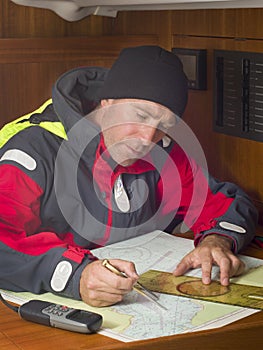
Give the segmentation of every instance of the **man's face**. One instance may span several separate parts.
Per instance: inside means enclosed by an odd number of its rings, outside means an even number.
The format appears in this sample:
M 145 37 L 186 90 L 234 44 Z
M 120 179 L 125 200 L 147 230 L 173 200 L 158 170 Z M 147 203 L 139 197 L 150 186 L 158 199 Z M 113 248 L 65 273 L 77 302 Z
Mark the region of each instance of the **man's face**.
M 143 157 L 152 149 L 154 145 L 162 139 L 170 128 L 174 126 L 176 119 L 175 115 L 167 108 L 153 102 L 134 99 L 127 99 L 115 100 L 101 100 L 103 111 L 100 124 L 104 138 L 105 144 L 112 158 L 119 164 L 124 166 L 128 166 L 132 164 L 137 160 Z

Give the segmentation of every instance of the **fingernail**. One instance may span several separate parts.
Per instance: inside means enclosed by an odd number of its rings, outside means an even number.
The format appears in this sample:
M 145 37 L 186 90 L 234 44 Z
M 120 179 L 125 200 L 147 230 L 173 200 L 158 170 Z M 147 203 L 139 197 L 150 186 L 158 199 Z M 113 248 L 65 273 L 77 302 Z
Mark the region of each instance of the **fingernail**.
M 204 285 L 205 284 L 209 284 L 210 282 L 210 278 L 208 277 L 204 277 L 203 280 Z
M 226 286 L 230 283 L 229 282 L 228 278 L 224 278 L 222 284 Z

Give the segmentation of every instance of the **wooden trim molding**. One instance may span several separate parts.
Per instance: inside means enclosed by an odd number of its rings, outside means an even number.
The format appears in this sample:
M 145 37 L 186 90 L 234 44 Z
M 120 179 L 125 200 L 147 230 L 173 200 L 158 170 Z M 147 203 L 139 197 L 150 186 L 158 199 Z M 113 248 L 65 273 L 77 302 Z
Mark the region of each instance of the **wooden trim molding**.
M 128 46 L 138 46 L 146 44 L 158 44 L 159 40 L 157 35 L 126 35 L 122 36 L 106 36 L 78 37 L 44 38 L 32 38 L 10 39 L 0 39 L 0 64 L 10 63 L 35 62 L 68 61 L 75 61 L 87 57 L 93 60 L 96 59 L 112 59 L 116 57 L 121 49 Z

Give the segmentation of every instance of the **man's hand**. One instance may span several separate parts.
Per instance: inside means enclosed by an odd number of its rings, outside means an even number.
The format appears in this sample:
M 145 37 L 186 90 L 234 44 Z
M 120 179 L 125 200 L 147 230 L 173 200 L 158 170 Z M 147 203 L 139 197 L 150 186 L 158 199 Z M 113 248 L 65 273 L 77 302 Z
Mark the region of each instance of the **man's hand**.
M 82 273 L 80 281 L 80 294 L 83 301 L 92 306 L 100 307 L 114 304 L 120 302 L 126 294 L 132 290 L 134 284 L 135 284 L 139 277 L 136 272 L 134 264 L 125 260 L 111 259 L 110 263 L 118 269 L 126 274 L 127 278 L 118 276 L 103 266 L 101 260 L 94 261 L 86 266 Z
M 231 248 L 231 240 L 227 238 L 213 234 L 215 235 L 210 235 L 204 238 L 200 244 L 192 251 L 183 258 L 176 268 L 173 273 L 176 277 L 182 275 L 188 271 L 189 269 L 201 267 L 202 271 L 202 282 L 205 284 L 209 284 L 211 281 L 211 273 L 213 264 L 219 265 L 220 270 L 220 281 L 222 285 L 227 286 L 229 283 L 229 277 L 236 276 L 242 274 L 245 268 L 244 263 L 236 256 L 232 253 Z

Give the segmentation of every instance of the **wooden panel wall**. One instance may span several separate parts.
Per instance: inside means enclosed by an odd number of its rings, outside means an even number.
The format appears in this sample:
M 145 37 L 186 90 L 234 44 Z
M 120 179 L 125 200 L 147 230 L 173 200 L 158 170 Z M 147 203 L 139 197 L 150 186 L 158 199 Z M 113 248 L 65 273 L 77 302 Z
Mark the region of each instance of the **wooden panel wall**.
M 259 222 L 263 224 L 263 143 L 225 135 L 213 132 L 212 128 L 213 108 L 213 49 L 219 49 L 257 52 L 263 52 L 263 9 L 238 9 L 234 10 L 213 10 L 174 12 L 172 14 L 172 47 L 196 48 L 207 49 L 208 57 L 207 71 L 208 75 L 208 91 L 190 91 L 188 106 L 184 116 L 186 121 L 193 129 L 204 148 L 210 172 L 216 177 L 239 184 L 253 199 L 260 212 Z
M 84 45 L 87 36 L 99 38 L 96 50 L 111 50 L 111 45 L 118 45 L 119 36 L 143 36 L 141 43 L 148 44 L 155 42 L 168 49 L 175 47 L 206 48 L 208 52 L 208 91 L 190 91 L 188 105 L 184 118 L 197 135 L 205 151 L 210 171 L 214 175 L 218 178 L 236 182 L 250 194 L 261 212 L 260 220 L 263 224 L 263 148 L 262 143 L 219 134 L 212 131 L 212 52 L 214 48 L 263 52 L 263 9 L 189 10 L 167 11 L 144 11 L 120 12 L 116 18 L 110 18 L 91 16 L 77 22 L 67 22 L 48 10 L 38 9 L 18 6 L 8 0 L 0 0 L 0 38 L 67 38 L 76 39 L 76 45 L 71 56 L 70 49 L 66 52 L 57 50 L 57 54 L 62 55 L 59 59 L 55 57 L 56 41 L 50 41 L 48 45 L 54 60 L 48 62 L 42 59 L 39 51 L 38 59 L 34 62 L 29 62 L 31 53 L 20 58 L 21 53 L 17 52 L 16 63 L 11 63 L 10 57 L 6 56 L 3 62 L 4 53 L 2 45 L 4 41 L 0 40 L 0 77 L 1 81 L 0 102 L 0 107 L 6 118 L 28 111 L 28 105 L 38 105 L 46 96 L 50 96 L 51 82 L 62 72 L 74 66 L 82 64 L 97 64 L 110 65 L 112 57 L 108 60 L 82 55 L 81 50 L 77 52 L 77 45 Z
M 103 27 L 107 25 L 103 17 L 93 16 L 88 17 L 81 21 L 73 22 L 72 23 L 64 20 L 50 10 L 29 7 L 18 5 L 8 0 L 0 0 L 0 14 L 1 18 L 0 25 L 0 38 L 17 38 L 48 37 L 61 37 L 70 36 L 93 35 L 100 35 L 104 34 Z M 109 26 L 111 22 L 109 18 Z
M 0 100 L 0 126 L 17 117 L 33 110 L 50 97 L 53 84 L 60 75 L 70 69 L 79 66 L 101 66 L 110 67 L 122 48 L 129 46 L 134 46 L 141 45 L 147 42 L 154 44 L 158 44 L 157 36 L 134 36 L 129 36 L 111 36 L 87 37 L 41 38 L 41 40 L 33 38 L 17 39 L 0 39 L 0 79 L 1 83 Z
M 245 51 L 263 52 L 263 40 L 240 40 L 219 38 L 193 37 L 183 37 L 173 36 L 173 47 L 203 48 L 207 49 L 208 57 L 208 87 L 207 91 L 190 91 L 189 101 L 184 118 L 195 132 L 202 145 L 205 152 L 210 172 L 217 177 L 223 179 L 237 183 L 249 193 L 254 199 L 259 207 L 263 206 L 261 203 L 263 196 L 263 180 L 262 176 L 263 166 L 263 143 L 217 133 L 212 131 L 213 101 L 213 49 L 219 49 Z

